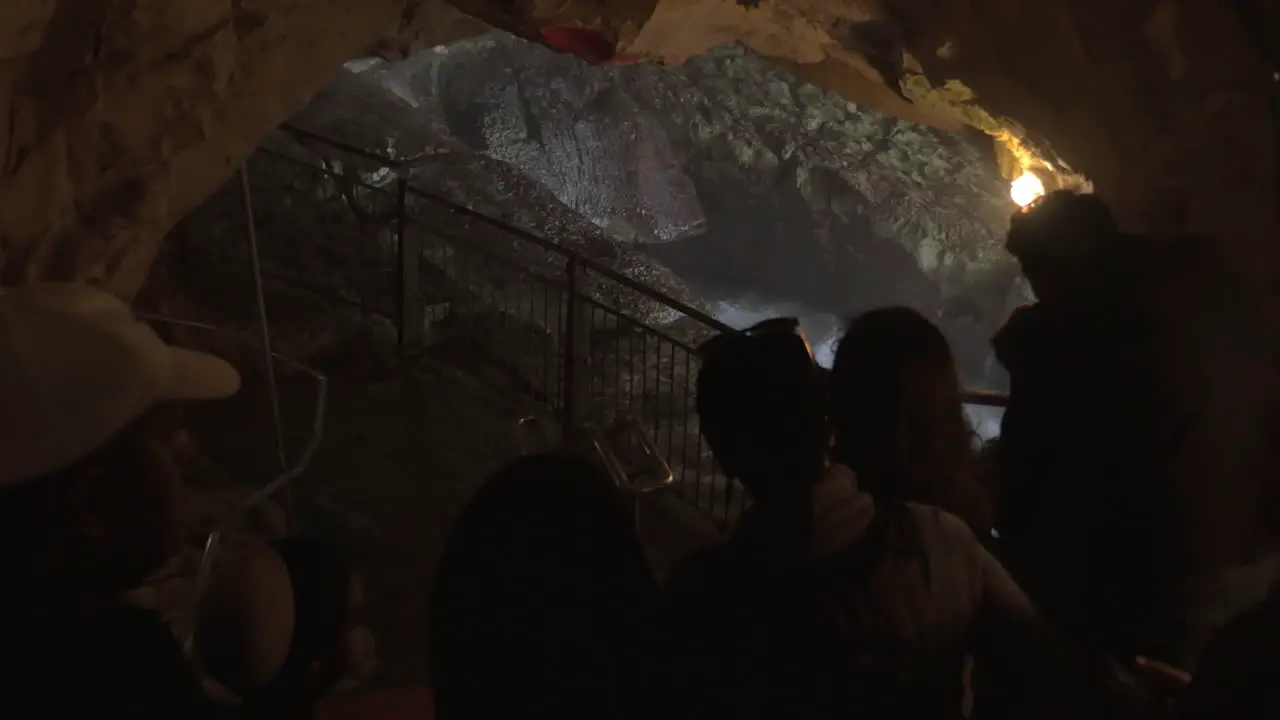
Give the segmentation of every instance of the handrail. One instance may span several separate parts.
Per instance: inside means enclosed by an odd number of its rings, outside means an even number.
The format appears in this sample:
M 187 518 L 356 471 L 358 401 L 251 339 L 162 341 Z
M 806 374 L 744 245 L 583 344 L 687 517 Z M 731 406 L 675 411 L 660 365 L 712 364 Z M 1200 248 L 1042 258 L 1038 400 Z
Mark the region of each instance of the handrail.
M 479 245 L 468 246 L 468 251 L 482 257 L 486 260 L 509 270 L 522 273 L 559 290 L 569 290 L 568 283 L 532 270 L 528 267 Z M 663 331 L 637 319 L 629 318 L 628 322 L 637 329 L 652 334 L 689 352 L 696 352 L 695 347 Z M 459 242 L 465 241 L 462 237 L 433 228 L 429 229 L 420 220 L 411 217 L 407 220 L 416 226 L 444 239 Z M 259 152 L 271 157 L 305 166 L 304 161 L 280 152 L 264 149 Z M 659 294 L 653 299 L 673 309 L 683 312 L 680 302 Z M 583 294 L 582 298 L 588 305 L 606 310 L 611 310 L 607 306 Z M 370 184 L 354 180 L 353 186 L 376 191 L 382 191 L 382 189 Z M 717 321 L 717 326 L 712 328 L 719 332 L 736 332 L 736 330 Z M 570 252 L 565 257 L 575 258 L 580 264 L 587 261 L 581 257 Z M 697 312 L 690 308 L 689 312 Z
M 667 306 L 720 332 L 734 332 L 734 328 L 707 314 L 660 292 L 613 269 L 608 268 L 531 231 L 510 225 L 500 220 L 409 184 L 408 194 L 443 207 L 456 214 L 473 219 L 533 244 L 549 252 L 578 263 L 580 268 L 586 269 Z M 407 167 L 406 163 L 355 148 L 287 124 L 280 127 L 286 132 L 303 137 L 314 142 L 376 162 L 394 170 Z
M 606 278 L 653 300 L 661 303 L 721 332 L 732 332 L 736 329 L 703 312 L 610 268 L 603 266 L 581 255 L 526 230 L 508 225 L 499 220 L 410 185 L 409 190 L 410 194 L 442 206 L 454 213 L 471 218 L 536 245 L 567 260 L 572 259 L 581 267 Z
M 988 407 L 1006 407 L 1008 403 L 1008 397 L 1006 394 L 994 391 L 984 390 L 961 390 L 961 399 L 964 404 Z
M 641 484 L 623 468 L 623 474 L 629 491 L 637 495 L 646 495 L 668 488 L 674 483 L 674 474 L 669 465 L 660 455 L 658 448 L 641 423 L 634 415 L 626 414 L 609 430 L 616 436 L 621 433 L 630 433 L 639 443 L 639 449 L 644 458 L 643 462 L 644 468 L 641 472 L 646 473 L 648 482 Z M 616 443 L 610 443 L 614 462 L 621 466 L 616 450 L 612 450 Z
M 703 312 L 691 307 L 617 271 L 606 267 L 531 231 L 510 225 L 501 220 L 464 206 L 438 195 L 409 184 L 407 188 L 408 194 L 435 204 L 461 216 L 473 219 L 575 263 L 578 267 L 591 271 L 683 314 L 719 332 L 737 332 L 738 330 Z M 410 173 L 409 161 L 395 159 L 322 136 L 291 124 L 284 124 L 279 129 L 293 136 L 374 162 L 408 179 Z M 1007 396 L 998 392 L 983 390 L 962 390 L 961 399 L 965 404 L 992 407 L 1003 407 L 1007 405 Z M 305 161 L 269 151 L 271 155 L 285 157 L 300 164 Z M 673 338 L 666 338 L 684 346 Z
M 289 123 L 281 125 L 279 129 L 289 134 L 357 156 L 378 163 L 382 166 L 397 170 L 408 166 L 408 161 L 395 159 L 350 145 L 306 130 Z

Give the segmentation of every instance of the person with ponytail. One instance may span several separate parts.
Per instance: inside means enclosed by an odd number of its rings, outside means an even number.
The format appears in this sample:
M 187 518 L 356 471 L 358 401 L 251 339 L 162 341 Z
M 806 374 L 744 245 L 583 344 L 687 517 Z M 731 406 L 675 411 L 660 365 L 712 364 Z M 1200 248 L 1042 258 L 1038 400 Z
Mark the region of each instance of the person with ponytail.
M 877 309 L 852 320 L 838 348 L 830 380 L 833 436 L 831 466 L 815 490 L 813 554 L 821 591 L 840 620 L 845 644 L 857 651 L 843 664 L 850 676 L 848 703 L 860 707 L 865 716 L 959 717 L 965 702 L 972 702 L 978 717 L 1072 717 L 1083 685 L 1081 672 L 1062 640 L 1043 622 L 1029 599 L 980 541 L 990 534 L 992 510 L 978 479 L 972 437 L 963 415 L 954 365 L 945 338 L 926 318 L 904 307 Z M 975 660 L 978 676 L 973 698 L 966 700 L 963 678 L 969 657 Z
M 910 501 L 940 507 L 963 520 L 979 539 L 991 536 L 994 506 L 980 479 L 975 436 L 964 414 L 959 380 L 952 352 L 943 333 L 921 314 L 907 307 L 887 307 L 870 311 L 851 320 L 838 347 L 832 373 L 833 421 L 839 441 L 833 449 L 833 460 L 854 470 L 862 486 L 881 503 Z

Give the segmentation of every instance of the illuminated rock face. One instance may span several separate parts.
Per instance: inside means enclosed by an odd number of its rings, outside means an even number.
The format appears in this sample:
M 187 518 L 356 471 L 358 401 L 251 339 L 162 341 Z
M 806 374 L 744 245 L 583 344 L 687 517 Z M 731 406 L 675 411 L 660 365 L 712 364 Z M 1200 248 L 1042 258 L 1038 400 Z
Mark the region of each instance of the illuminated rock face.
M 911 305 L 967 336 L 956 341 L 976 351 L 971 378 L 983 379 L 987 338 L 1002 319 L 1016 270 L 1001 246 L 1004 222 L 1015 207 L 986 144 L 865 110 L 830 92 L 806 83 L 738 45 L 718 48 L 674 69 L 657 66 L 595 67 L 505 34 L 495 34 L 427 52 L 400 63 L 351 63 L 294 121 L 350 144 L 416 158 L 418 183 L 456 180 L 441 192 L 489 212 L 571 244 L 603 233 L 624 250 L 659 259 L 710 300 L 779 303 L 828 320 L 886 304 Z M 491 202 L 492 177 L 506 178 L 513 168 L 552 198 L 541 214 L 508 190 L 505 201 Z M 596 227 L 556 230 L 543 220 L 556 207 L 575 211 Z M 943 313 L 955 300 L 969 309 L 962 320 Z M 482 172 L 459 172 L 462 164 L 486 167 Z
M 451 134 L 472 149 L 513 165 L 555 193 L 561 201 L 625 242 L 666 242 L 698 232 L 705 221 L 692 182 L 684 175 L 683 148 L 667 136 L 664 119 L 650 110 L 646 98 L 632 94 L 624 81 L 641 68 L 616 69 L 590 66 L 572 57 L 501 33 L 450 46 L 446 52 L 425 54 L 387 72 L 392 83 L 399 78 L 425 113 L 439 117 Z
M 1121 220 L 1133 230 L 1209 232 L 1222 240 L 1253 277 L 1276 288 L 1276 174 L 1268 106 L 1269 70 L 1248 30 L 1276 39 L 1280 7 L 1258 2 L 1266 16 L 1247 22 L 1236 16 L 1238 3 L 1086 0 L 762 0 L 750 3 L 723 0 L 455 0 L 451 4 L 483 21 L 534 38 L 550 27 L 590 28 L 615 43 L 611 60 L 647 58 L 678 64 L 718 44 L 735 41 L 862 106 L 946 128 L 968 122 L 1026 144 L 1023 156 L 1068 163 L 1114 203 Z M 180 3 L 79 0 L 9 0 L 0 11 L 0 262 L 0 276 L 6 283 L 37 277 L 102 278 L 126 294 L 139 285 L 161 235 L 177 218 L 225 179 L 268 129 L 289 115 L 346 59 L 374 52 L 395 56 L 477 32 L 478 26 L 438 0 L 296 0 L 267 4 L 196 0 Z M 896 90 L 899 71 L 913 105 Z
M 897 0 L 869 1 L 767 0 L 751 4 L 720 0 L 662 0 L 638 4 L 653 9 L 641 21 L 625 3 L 456 0 L 457 6 L 507 28 L 530 29 L 566 24 L 596 28 L 616 39 L 618 53 L 679 64 L 719 43 L 736 41 L 861 105 L 945 128 L 967 122 L 999 136 L 1026 162 L 1067 163 L 1113 203 L 1121 222 L 1136 232 L 1204 232 L 1219 238 L 1256 280 L 1280 289 L 1273 276 L 1277 267 L 1276 161 L 1268 101 L 1272 89 L 1265 45 L 1280 39 L 1280 7 L 1270 3 L 1078 0 Z M 899 72 L 912 104 L 884 85 L 896 85 Z M 1255 5 L 1257 17 L 1240 17 L 1240 6 Z M 1026 168 L 1010 162 L 1008 181 Z
M 966 293 L 974 282 L 1009 268 L 1000 242 L 1007 216 L 1015 208 L 993 160 L 963 138 L 861 109 L 835 94 L 803 82 L 740 46 L 720 47 L 673 69 L 649 64 L 616 68 L 594 67 L 504 34 L 461 43 L 367 73 L 420 108 L 423 123 L 441 127 L 472 149 L 517 167 L 623 244 L 642 244 L 681 272 L 732 291 L 757 292 L 841 314 L 892 301 L 936 311 L 943 298 Z

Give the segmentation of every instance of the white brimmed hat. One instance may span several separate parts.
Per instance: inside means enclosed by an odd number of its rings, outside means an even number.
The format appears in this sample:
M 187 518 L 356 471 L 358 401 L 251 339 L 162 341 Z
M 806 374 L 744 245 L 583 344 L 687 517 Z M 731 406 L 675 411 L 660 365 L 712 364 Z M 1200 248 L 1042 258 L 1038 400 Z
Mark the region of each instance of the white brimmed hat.
M 229 363 L 211 355 L 167 345 L 148 325 L 136 319 L 127 304 L 103 290 L 75 283 L 40 283 L 0 289 L 0 489 L 64 468 L 88 456 L 156 404 L 167 401 L 224 398 L 238 391 L 239 375 Z

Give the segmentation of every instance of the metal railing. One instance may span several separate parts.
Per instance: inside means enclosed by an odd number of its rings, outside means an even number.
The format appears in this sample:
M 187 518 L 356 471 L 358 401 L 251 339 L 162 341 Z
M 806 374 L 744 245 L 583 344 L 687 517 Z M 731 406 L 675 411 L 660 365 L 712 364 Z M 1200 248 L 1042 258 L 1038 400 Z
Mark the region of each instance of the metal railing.
M 591 423 L 604 428 L 624 420 L 639 423 L 674 476 L 673 488 L 693 506 L 725 525 L 742 509 L 743 493 L 719 471 L 698 429 L 693 388 L 699 361 L 694 347 L 704 338 L 733 329 L 709 315 L 554 242 L 412 186 L 410 166 L 288 126 L 284 130 L 304 145 L 323 145 L 327 159 L 260 149 L 247 166 L 255 194 L 269 190 L 274 203 L 257 202 L 253 219 L 258 228 L 262 276 L 325 295 L 393 324 L 403 346 L 438 354 L 538 402 L 565 428 Z M 969 392 L 966 403 L 1003 405 L 1002 396 Z

